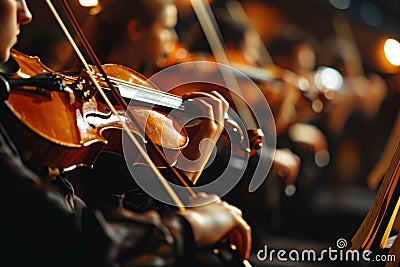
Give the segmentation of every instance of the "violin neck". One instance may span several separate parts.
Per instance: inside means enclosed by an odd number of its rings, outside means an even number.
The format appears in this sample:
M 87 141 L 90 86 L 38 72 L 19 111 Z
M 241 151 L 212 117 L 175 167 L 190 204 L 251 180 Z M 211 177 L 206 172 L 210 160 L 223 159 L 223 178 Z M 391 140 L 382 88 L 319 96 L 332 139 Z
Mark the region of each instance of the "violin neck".
M 154 108 L 161 111 L 168 113 L 174 110 L 185 111 L 184 100 L 180 97 L 167 94 L 161 91 L 154 91 L 138 89 L 130 87 L 128 88 L 123 85 L 117 85 L 117 89 L 118 89 L 121 95 L 130 105 L 142 107 Z
M 185 108 L 183 104 L 184 100 L 178 96 L 157 90 L 153 88 L 138 84 L 126 82 L 122 80 L 110 77 L 110 80 L 113 86 L 117 89 L 119 94 L 124 98 L 125 102 L 131 106 L 151 108 L 159 110 L 168 113 L 174 110 L 185 111 Z M 93 84 L 89 75 L 85 70 L 79 76 L 70 86 L 80 98 L 89 98 L 97 94 L 97 90 Z M 101 76 L 96 78 L 107 97 L 115 105 L 120 105 L 114 97 L 112 90 L 105 84 L 103 80 L 99 80 Z

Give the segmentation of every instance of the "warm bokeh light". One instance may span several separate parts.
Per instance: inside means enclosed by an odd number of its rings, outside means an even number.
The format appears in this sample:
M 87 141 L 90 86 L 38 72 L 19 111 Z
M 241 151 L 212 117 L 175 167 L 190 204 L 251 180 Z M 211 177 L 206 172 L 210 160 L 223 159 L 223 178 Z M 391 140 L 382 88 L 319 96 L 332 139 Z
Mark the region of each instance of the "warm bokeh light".
M 98 0 L 79 0 L 80 5 L 84 7 L 94 7 L 98 5 L 99 4 Z
M 384 47 L 384 51 L 386 58 L 392 65 L 396 66 L 400 66 L 400 44 L 397 40 L 393 39 L 387 39 L 385 42 Z
M 317 87 L 322 91 L 327 90 L 325 89 L 332 90 L 338 90 L 342 87 L 343 83 L 343 78 L 341 74 L 336 70 L 332 68 L 326 67 L 320 67 L 316 72 L 314 78 L 314 82 Z

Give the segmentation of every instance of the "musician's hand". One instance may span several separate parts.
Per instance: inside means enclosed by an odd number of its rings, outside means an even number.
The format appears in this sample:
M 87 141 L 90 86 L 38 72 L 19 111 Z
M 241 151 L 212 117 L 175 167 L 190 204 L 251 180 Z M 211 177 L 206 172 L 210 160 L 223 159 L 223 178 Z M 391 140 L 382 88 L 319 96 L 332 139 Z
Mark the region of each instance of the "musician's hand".
M 283 184 L 288 185 L 294 184 L 297 178 L 299 172 L 300 166 L 301 161 L 299 157 L 290 150 L 288 149 L 276 149 L 272 167 L 272 172 L 278 176 L 283 179 Z
M 209 93 L 203 92 L 196 92 L 184 95 L 184 98 L 189 98 L 193 100 L 195 106 L 200 110 L 202 114 L 199 114 L 200 123 L 186 129 L 189 136 L 189 144 L 183 149 L 182 153 L 178 159 L 178 163 L 176 166 L 186 173 L 187 176 L 195 183 L 208 161 L 212 153 L 213 149 L 223 130 L 224 120 L 225 115 L 229 108 L 229 104 L 222 95 L 215 91 Z
M 225 237 L 228 236 L 233 244 L 237 247 L 239 252 L 243 259 L 247 259 L 249 257 L 251 246 L 251 230 L 249 226 L 242 217 L 241 211 L 237 208 L 228 204 L 224 201 L 221 201 L 217 195 L 208 195 L 200 192 L 195 199 L 191 203 L 192 208 L 188 208 L 180 213 L 191 225 L 196 244 L 200 247 L 211 245 L 216 243 Z
M 325 167 L 329 163 L 330 157 L 328 150 L 328 143 L 325 134 L 316 126 L 303 123 L 295 123 L 288 129 L 288 133 L 291 140 L 300 148 L 307 152 L 310 152 L 314 154 L 314 160 L 318 167 Z
M 289 136 L 291 140 L 306 151 L 313 153 L 317 153 L 319 151 L 328 149 L 327 141 L 324 133 L 317 127 L 313 125 L 302 123 L 296 123 L 291 125 L 288 131 Z

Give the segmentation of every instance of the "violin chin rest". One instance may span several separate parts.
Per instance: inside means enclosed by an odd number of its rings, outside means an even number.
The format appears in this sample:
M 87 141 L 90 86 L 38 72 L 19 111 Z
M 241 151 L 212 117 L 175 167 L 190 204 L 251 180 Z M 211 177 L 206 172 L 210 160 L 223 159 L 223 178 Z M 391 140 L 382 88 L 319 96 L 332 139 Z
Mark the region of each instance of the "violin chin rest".
M 0 74 L 6 75 L 9 76 L 17 74 L 20 71 L 20 67 L 18 63 L 14 58 L 10 56 L 8 60 L 6 62 L 0 63 Z

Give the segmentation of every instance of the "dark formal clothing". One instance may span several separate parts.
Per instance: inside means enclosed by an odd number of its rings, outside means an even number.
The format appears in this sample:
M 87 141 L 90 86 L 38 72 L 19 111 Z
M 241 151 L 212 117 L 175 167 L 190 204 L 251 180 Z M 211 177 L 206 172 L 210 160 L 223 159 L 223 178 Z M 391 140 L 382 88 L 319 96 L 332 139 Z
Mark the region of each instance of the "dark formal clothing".
M 154 211 L 139 214 L 123 209 L 118 200 L 112 205 L 99 209 L 88 208 L 81 200 L 74 195 L 74 190 L 68 181 L 61 176 L 51 179 L 40 176 L 25 165 L 21 160 L 12 142 L 0 123 L 0 178 L 2 191 L 0 195 L 0 210 L 2 214 L 0 222 L 0 266 L 7 266 L 153 266 L 164 266 L 178 262 L 182 255 L 189 255 L 194 247 L 193 236 L 188 223 L 174 212 L 170 212 L 161 216 Z

